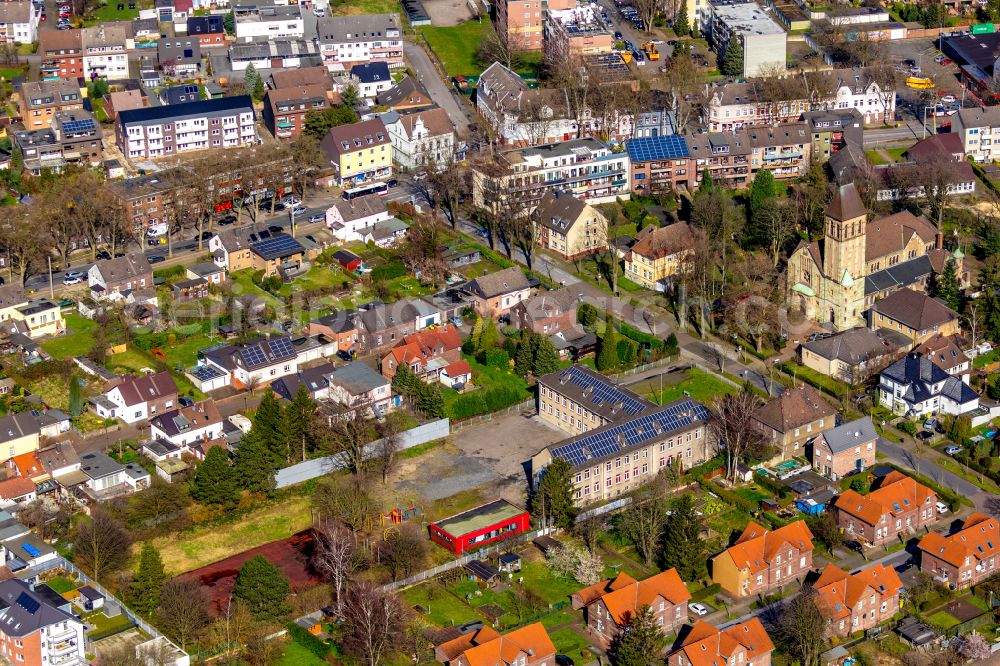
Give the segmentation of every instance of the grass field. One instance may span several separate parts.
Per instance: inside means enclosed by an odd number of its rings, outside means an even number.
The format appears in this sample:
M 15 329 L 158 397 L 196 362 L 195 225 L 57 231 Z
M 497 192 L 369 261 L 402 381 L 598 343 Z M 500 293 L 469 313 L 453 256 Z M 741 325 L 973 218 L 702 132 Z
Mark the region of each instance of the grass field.
M 124 2 L 125 8 L 121 10 L 117 9 L 119 2 L 115 0 L 108 0 L 108 2 L 96 9 L 93 13 L 92 18 L 94 22 L 101 23 L 115 21 L 119 21 L 132 20 L 138 18 L 139 14 L 138 4 L 136 9 L 128 9 L 128 2 Z
M 934 627 L 942 631 L 945 631 L 961 623 L 955 617 L 943 610 L 934 613 L 927 618 L 928 622 Z
M 285 646 L 281 658 L 275 663 L 279 666 L 319 666 L 328 664 L 325 660 L 321 659 L 308 649 L 301 644 L 295 641 L 289 641 Z
M 566 655 L 576 663 L 582 664 L 588 663 L 589 659 L 584 659 L 581 653 L 582 650 L 587 648 L 589 644 L 584 638 L 569 628 L 564 628 L 551 633 L 550 637 L 557 650 L 557 653 Z
M 392 0 L 352 0 L 352 2 L 342 4 L 336 7 L 332 13 L 339 16 L 344 15 L 362 15 L 373 14 L 396 13 L 400 10 L 397 3 Z
M 407 589 L 400 594 L 403 599 L 410 607 L 421 606 L 424 610 L 423 617 L 433 623 L 443 627 L 451 626 L 473 620 L 483 619 L 483 616 L 435 582 Z
M 658 404 L 665 404 L 685 396 L 685 390 L 690 397 L 703 402 L 710 402 L 716 396 L 736 393 L 737 389 L 724 381 L 709 373 L 696 368 L 692 368 L 684 372 L 685 378 L 681 381 L 670 386 L 665 386 L 661 392 L 656 386 L 652 391 L 652 399 Z
M 48 340 L 42 344 L 43 349 L 56 359 L 63 359 L 87 354 L 95 342 L 93 333 L 97 326 L 96 322 L 74 313 L 65 316 L 67 329 L 65 334 L 61 337 Z
M 88 631 L 88 635 L 95 633 L 104 633 L 112 630 L 116 628 L 125 629 L 134 625 L 124 614 L 111 618 L 105 615 L 103 611 L 97 611 L 87 615 L 82 616 L 84 622 L 93 625 L 94 628 Z
M 153 544 L 160 550 L 166 571 L 174 575 L 192 570 L 266 543 L 286 538 L 309 527 L 311 502 L 309 497 L 294 496 L 250 514 L 220 529 L 219 525 L 210 525 L 156 539 Z
M 427 26 L 418 29 L 426 38 L 431 47 L 443 63 L 449 76 L 453 77 L 458 75 L 471 76 L 476 76 L 483 70 L 476 60 L 476 54 L 483 31 L 487 23 L 475 21 L 469 21 L 456 26 L 445 27 Z
M 61 577 L 56 577 L 45 581 L 47 585 L 59 594 L 63 594 L 77 588 L 77 584 L 67 578 Z

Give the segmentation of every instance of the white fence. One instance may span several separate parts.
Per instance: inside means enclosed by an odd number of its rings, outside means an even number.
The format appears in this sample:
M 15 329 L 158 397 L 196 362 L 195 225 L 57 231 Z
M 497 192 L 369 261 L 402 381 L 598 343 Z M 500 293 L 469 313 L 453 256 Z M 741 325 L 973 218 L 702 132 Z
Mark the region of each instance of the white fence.
M 343 453 L 306 461 L 278 470 L 275 476 L 276 488 L 282 488 L 304 482 L 346 467 L 347 461 Z M 404 450 L 422 444 L 446 437 L 451 433 L 449 418 L 439 420 L 421 425 L 401 433 L 400 438 L 400 449 Z M 366 457 L 374 457 L 380 440 L 376 440 L 367 446 Z

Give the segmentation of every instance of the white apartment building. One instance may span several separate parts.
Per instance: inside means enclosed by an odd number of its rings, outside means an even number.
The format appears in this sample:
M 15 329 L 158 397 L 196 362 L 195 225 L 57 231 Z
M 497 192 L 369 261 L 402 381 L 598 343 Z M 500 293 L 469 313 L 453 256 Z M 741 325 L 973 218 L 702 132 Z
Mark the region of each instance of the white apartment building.
M 236 96 L 180 104 L 121 111 L 116 120 L 117 144 L 129 160 L 153 159 L 199 150 L 238 147 L 259 142 L 252 102 L 249 96 Z
M 14 42 L 24 44 L 30 44 L 38 39 L 39 14 L 34 3 L 27 0 L 16 0 L 6 2 L 0 2 L 0 42 L 5 43 Z
M 1000 106 L 961 109 L 953 118 L 953 132 L 957 133 L 961 139 L 964 152 L 967 156 L 971 156 L 976 162 L 985 163 L 1000 160 Z
M 317 24 L 318 39 L 323 63 L 331 72 L 349 71 L 356 64 L 375 62 L 385 62 L 391 68 L 404 67 L 402 34 L 400 20 L 398 14 L 374 14 L 357 16 L 329 17 L 321 18 Z
M 757 2 L 734 0 L 718 0 L 711 3 L 712 20 L 710 26 L 711 41 L 718 52 L 722 53 L 731 39 L 739 39 L 742 44 L 744 53 L 743 77 L 772 74 L 772 70 L 784 71 L 786 65 L 787 33 Z
M 299 4 L 280 6 L 238 6 L 233 9 L 236 26 L 236 39 L 240 42 L 250 42 L 256 39 L 301 39 L 304 35 L 304 21 Z
M 88 79 L 94 74 L 109 80 L 124 80 L 129 78 L 128 57 L 128 48 L 134 48 L 134 40 L 129 34 L 127 24 L 107 24 L 83 29 L 81 35 L 83 51 L 83 70 Z
M 393 160 L 401 170 L 414 170 L 434 163 L 439 170 L 446 168 L 453 162 L 455 151 L 454 127 L 443 108 L 437 108 L 404 115 L 392 111 L 381 115 L 393 147 Z

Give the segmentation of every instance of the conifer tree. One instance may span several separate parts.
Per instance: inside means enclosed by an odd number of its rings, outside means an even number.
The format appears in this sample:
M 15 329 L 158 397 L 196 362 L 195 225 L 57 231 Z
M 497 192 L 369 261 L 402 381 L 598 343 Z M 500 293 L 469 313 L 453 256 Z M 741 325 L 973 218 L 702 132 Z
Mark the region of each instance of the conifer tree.
M 237 502 L 238 494 L 234 471 L 230 465 L 226 449 L 222 447 L 212 447 L 206 454 L 205 458 L 199 465 L 196 471 L 193 482 L 192 495 L 196 500 L 204 504 L 213 504 L 231 507 Z
M 151 617 L 155 610 L 159 606 L 163 587 L 167 579 L 160 553 L 149 541 L 143 543 L 140 553 L 138 566 L 135 577 L 128 586 L 126 593 L 126 600 L 129 607 L 144 617 Z
M 720 68 L 721 73 L 727 76 L 742 76 L 744 68 L 744 50 L 739 38 L 734 35 L 729 41 L 725 49 Z
M 605 331 L 599 342 L 598 354 L 596 360 L 596 366 L 599 371 L 606 372 L 615 370 L 618 366 L 619 361 L 617 347 L 617 334 L 613 316 L 608 312 L 605 318 Z

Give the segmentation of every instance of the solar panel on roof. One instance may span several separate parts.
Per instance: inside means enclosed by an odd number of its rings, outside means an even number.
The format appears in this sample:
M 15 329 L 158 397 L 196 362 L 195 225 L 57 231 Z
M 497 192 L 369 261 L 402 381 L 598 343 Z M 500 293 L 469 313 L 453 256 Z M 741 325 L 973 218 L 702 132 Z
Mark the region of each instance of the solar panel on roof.
M 269 347 L 272 354 L 279 357 L 290 357 L 296 355 L 288 338 L 279 338 L 269 341 Z
M 631 160 L 640 162 L 645 161 L 682 158 L 690 156 L 685 137 L 674 135 L 669 136 L 649 137 L 634 139 L 625 143 Z
M 197 366 L 191 373 L 193 376 L 202 381 L 206 381 L 212 379 L 220 377 L 223 373 L 214 367 L 208 366 Z
M 601 378 L 594 377 L 586 373 L 575 366 L 571 366 L 562 373 L 565 379 L 585 390 L 589 388 L 591 392 L 591 397 L 595 404 L 607 403 L 613 405 L 621 403 L 623 411 L 629 415 L 634 415 L 642 411 L 644 405 L 614 385 Z
M 243 357 L 248 365 L 254 367 L 265 364 L 265 358 L 263 353 L 258 346 L 254 346 L 243 349 L 242 352 Z
M 21 592 L 17 598 L 16 603 L 30 613 L 34 613 L 38 611 L 41 605 L 41 603 L 26 592 Z
M 281 254 L 287 252 L 294 252 L 302 249 L 301 244 L 295 239 L 285 234 L 280 234 L 258 242 L 251 246 L 254 251 L 265 256 L 272 256 Z
M 81 120 L 74 120 L 68 121 L 63 124 L 64 130 L 67 132 L 90 131 L 95 129 L 95 124 L 93 120 L 89 119 L 83 119 Z

